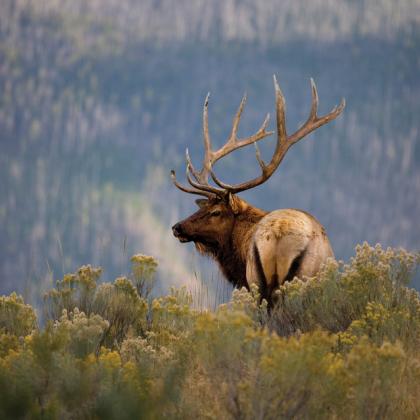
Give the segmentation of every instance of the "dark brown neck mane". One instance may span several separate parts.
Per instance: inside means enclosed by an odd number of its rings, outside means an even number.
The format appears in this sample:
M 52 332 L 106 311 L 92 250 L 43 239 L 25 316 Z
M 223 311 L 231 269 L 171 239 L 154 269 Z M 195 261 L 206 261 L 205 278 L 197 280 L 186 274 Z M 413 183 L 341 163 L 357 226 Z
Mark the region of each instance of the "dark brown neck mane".
M 224 243 L 220 243 L 216 245 L 207 245 L 200 243 L 196 243 L 196 247 L 201 253 L 209 255 L 218 262 L 222 272 L 229 282 L 233 284 L 235 288 L 248 287 L 246 279 L 246 259 L 249 246 L 256 224 L 268 213 L 264 211 L 250 206 L 247 209 L 235 217 L 235 222 L 228 240 Z

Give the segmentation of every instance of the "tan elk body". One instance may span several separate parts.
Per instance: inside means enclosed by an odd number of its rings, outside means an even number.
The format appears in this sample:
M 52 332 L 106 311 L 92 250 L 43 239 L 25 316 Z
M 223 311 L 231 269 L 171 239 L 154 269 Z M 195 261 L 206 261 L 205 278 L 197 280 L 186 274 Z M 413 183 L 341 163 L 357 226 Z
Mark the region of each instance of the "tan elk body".
M 242 191 L 252 188 L 263 183 L 274 173 L 288 150 L 292 145 L 317 128 L 336 118 L 344 108 L 344 101 L 328 114 L 322 117 L 317 116 L 318 97 L 315 85 L 311 78 L 312 94 L 312 106 L 308 120 L 291 136 L 286 135 L 285 121 L 284 98 L 274 77 L 276 100 L 277 128 L 277 144 L 271 161 L 267 164 L 262 161 L 256 142 L 274 133 L 266 131 L 269 118 L 268 114 L 263 124 L 256 134 L 244 139 L 237 139 L 237 129 L 246 98 L 243 98 L 233 122 L 231 134 L 225 145 L 217 151 L 211 150 L 211 142 L 208 127 L 208 95 L 205 102 L 203 116 L 205 155 L 202 169 L 198 171 L 193 166 L 187 150 L 187 178 L 191 187 L 182 186 L 176 179 L 174 170 L 172 173 L 173 182 L 182 191 L 208 197 L 196 201 L 200 208 L 196 213 L 173 226 L 173 233 L 182 242 L 193 241 L 200 252 L 211 256 L 218 262 L 223 273 L 234 286 L 249 288 L 251 284 L 257 284 L 262 295 L 272 306 L 274 290 L 280 285 L 296 276 L 301 277 L 310 277 L 315 275 L 327 258 L 334 256 L 330 243 L 322 225 L 311 214 L 295 209 L 284 209 L 268 212 L 252 206 L 236 194 Z M 235 185 L 226 184 L 218 179 L 212 169 L 215 162 L 232 151 L 252 143 L 256 146 L 256 156 L 261 169 L 261 175 L 250 181 Z M 217 186 L 210 185 L 208 180 L 209 174 Z

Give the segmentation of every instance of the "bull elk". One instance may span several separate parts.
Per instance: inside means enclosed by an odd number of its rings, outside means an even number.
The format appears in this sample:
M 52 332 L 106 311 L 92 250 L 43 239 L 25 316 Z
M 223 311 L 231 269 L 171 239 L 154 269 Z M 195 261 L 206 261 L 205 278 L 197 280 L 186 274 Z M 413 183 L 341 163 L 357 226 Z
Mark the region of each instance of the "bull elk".
M 267 165 L 262 159 L 256 142 L 275 133 L 267 130 L 269 118 L 268 114 L 259 130 L 252 136 L 242 139 L 237 138 L 238 125 L 246 100 L 244 95 L 233 121 L 233 126 L 226 144 L 218 150 L 212 150 L 208 124 L 208 94 L 204 103 L 203 118 L 204 145 L 205 151 L 203 165 L 200 171 L 194 168 L 187 149 L 186 154 L 186 176 L 190 186 L 181 185 L 176 178 L 175 171 L 171 171 L 172 180 L 176 187 L 185 192 L 200 195 L 207 198 L 195 200 L 200 210 L 171 227 L 174 235 L 181 242 L 194 242 L 199 252 L 211 256 L 218 262 L 225 277 L 236 287 L 247 287 L 256 283 L 262 296 L 272 305 L 273 301 L 273 293 L 280 285 L 296 276 L 314 276 L 328 257 L 334 256 L 329 240 L 322 225 L 311 215 L 305 211 L 294 209 L 283 209 L 267 212 L 251 205 L 236 194 L 260 185 L 270 178 L 282 161 L 286 153 L 291 146 L 316 129 L 338 117 L 346 105 L 344 100 L 329 113 L 321 117 L 317 116 L 318 96 L 315 82 L 311 79 L 312 103 L 308 119 L 294 134 L 287 135 L 285 121 L 285 100 L 274 75 L 274 85 L 276 102 L 277 132 L 277 143 L 271 160 Z M 235 150 L 253 143 L 256 148 L 256 158 L 261 169 L 261 174 L 252 180 L 234 185 L 227 184 L 216 177 L 212 167 L 218 160 Z M 216 186 L 209 183 L 209 175 L 213 180 Z

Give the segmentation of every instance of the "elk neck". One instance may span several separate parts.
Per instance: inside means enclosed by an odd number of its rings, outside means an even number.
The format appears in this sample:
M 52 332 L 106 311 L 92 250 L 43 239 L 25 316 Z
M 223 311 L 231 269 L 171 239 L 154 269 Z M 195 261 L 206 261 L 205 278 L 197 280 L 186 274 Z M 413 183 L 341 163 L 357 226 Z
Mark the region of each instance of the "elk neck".
M 235 221 L 229 241 L 218 248 L 214 254 L 215 259 L 217 260 L 223 273 L 230 283 L 239 288 L 244 287 L 248 288 L 246 277 L 246 264 L 248 251 L 253 234 L 258 223 L 267 213 L 267 212 L 249 205 L 245 210 L 235 217 Z

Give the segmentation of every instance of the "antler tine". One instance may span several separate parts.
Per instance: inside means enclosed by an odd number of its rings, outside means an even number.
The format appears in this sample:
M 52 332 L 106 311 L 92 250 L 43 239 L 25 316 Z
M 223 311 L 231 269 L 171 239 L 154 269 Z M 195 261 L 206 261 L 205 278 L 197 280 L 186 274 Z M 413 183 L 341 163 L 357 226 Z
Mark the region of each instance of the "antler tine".
M 254 146 L 255 146 L 256 158 L 260 166 L 262 171 L 264 172 L 266 169 L 266 165 L 264 161 L 262 160 L 260 151 L 257 143 L 255 141 Z
M 211 186 L 206 183 L 207 184 L 202 184 L 193 180 L 190 173 L 191 168 L 187 164 L 186 175 L 187 179 L 190 185 L 196 189 L 202 190 L 202 191 L 210 193 L 213 195 L 215 194 L 219 196 L 223 196 L 227 193 L 225 191 Z
M 213 170 L 212 171 L 211 169 L 210 174 L 214 182 L 220 187 L 228 193 L 234 190 L 235 187 L 229 184 L 227 184 L 218 179 Z
M 308 119 L 309 121 L 317 118 L 317 112 L 319 99 L 317 90 L 316 85 L 313 78 L 311 76 L 310 80 L 312 97 L 312 101 L 310 114 Z
M 259 141 L 270 135 L 274 134 L 274 131 L 266 131 L 267 126 L 269 122 L 270 116 L 269 112 L 265 118 L 261 126 L 257 132 L 255 134 L 248 137 L 244 139 L 236 139 L 236 144 L 234 148 L 228 152 L 228 153 L 233 150 L 246 146 Z
M 196 171 L 194 167 L 190 157 L 188 148 L 186 148 L 186 152 L 185 155 L 187 168 L 189 167 L 191 172 L 196 180 L 199 181 L 200 181 L 200 176 L 199 172 Z
M 203 167 L 199 174 L 199 179 L 200 183 L 204 184 L 208 183 L 208 174 L 211 168 L 211 157 L 212 153 L 211 148 L 211 140 L 209 132 L 208 123 L 208 107 L 210 95 L 210 91 L 206 97 L 204 104 L 203 111 L 203 131 L 205 154 L 203 163 Z
M 172 181 L 177 188 L 184 192 L 194 194 L 206 196 L 207 198 L 211 198 L 213 196 L 211 193 L 204 191 L 196 189 L 189 188 L 184 186 L 178 182 L 176 178 L 176 174 L 174 170 L 170 170 L 172 171 L 170 172 Z
M 275 88 L 276 107 L 277 135 L 278 135 L 276 148 L 275 155 L 278 151 L 278 148 L 283 144 L 287 143 L 287 137 L 285 121 L 285 99 L 283 94 L 280 88 L 275 75 L 273 75 L 274 88 Z
M 339 116 L 343 110 L 345 106 L 345 99 L 343 98 L 338 106 L 334 106 L 334 108 L 327 114 L 319 118 L 317 114 L 318 100 L 318 95 L 316 86 L 314 80 L 311 78 L 312 101 L 310 114 L 306 122 L 292 135 L 288 138 L 288 142 L 290 143 L 289 147 L 316 129 L 324 125 L 333 120 Z
M 235 142 L 237 138 L 237 132 L 242 112 L 247 99 L 247 94 L 245 93 L 241 101 L 236 114 L 233 121 L 231 133 L 228 142 Z

